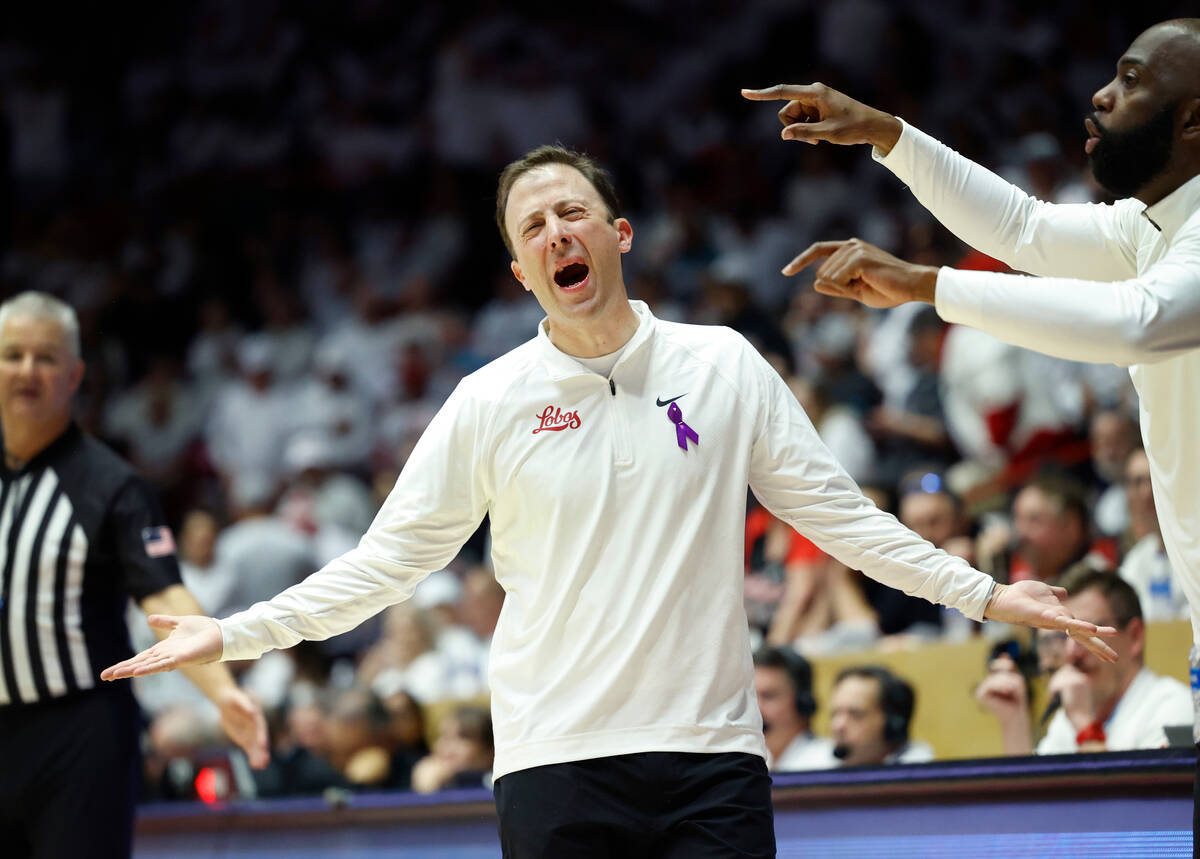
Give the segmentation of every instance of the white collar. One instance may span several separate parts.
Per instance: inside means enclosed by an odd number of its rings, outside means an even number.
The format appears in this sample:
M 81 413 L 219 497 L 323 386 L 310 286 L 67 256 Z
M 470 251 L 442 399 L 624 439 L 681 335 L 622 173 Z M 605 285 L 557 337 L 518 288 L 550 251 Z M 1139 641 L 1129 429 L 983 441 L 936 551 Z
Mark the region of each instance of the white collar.
M 1143 215 L 1161 231 L 1165 244 L 1170 245 L 1177 233 L 1190 218 L 1200 210 L 1200 173 L 1180 186 L 1161 200 L 1144 210 Z
M 538 325 L 538 339 L 542 360 L 552 380 L 557 381 L 577 375 L 592 375 L 590 371 L 575 358 L 562 351 L 550 341 L 546 316 Z M 639 320 L 637 328 L 628 342 L 621 347 L 624 351 L 617 362 L 617 366 L 623 364 L 651 338 L 657 321 L 644 301 L 630 300 L 629 305 Z

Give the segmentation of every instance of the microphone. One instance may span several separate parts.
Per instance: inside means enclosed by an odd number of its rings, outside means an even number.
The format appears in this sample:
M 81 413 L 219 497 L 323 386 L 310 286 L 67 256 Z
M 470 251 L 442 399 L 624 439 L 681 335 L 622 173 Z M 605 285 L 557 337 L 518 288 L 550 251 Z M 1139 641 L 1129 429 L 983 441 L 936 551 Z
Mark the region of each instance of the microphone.
M 1060 693 L 1055 693 L 1050 699 L 1039 721 L 1039 729 L 1044 729 L 1048 722 L 1062 705 L 1062 697 Z
M 853 748 L 847 744 L 843 743 L 838 743 L 833 749 L 832 754 L 839 760 L 845 760 L 852 754 Z

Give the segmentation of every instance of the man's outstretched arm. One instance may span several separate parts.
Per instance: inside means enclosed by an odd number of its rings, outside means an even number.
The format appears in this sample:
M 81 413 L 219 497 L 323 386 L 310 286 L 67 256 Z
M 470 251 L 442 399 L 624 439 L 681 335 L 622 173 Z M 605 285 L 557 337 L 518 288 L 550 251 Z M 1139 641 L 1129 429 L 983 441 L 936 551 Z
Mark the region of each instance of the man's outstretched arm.
M 198 615 L 180 616 L 151 614 L 147 621 L 157 635 L 165 636 L 155 644 L 130 658 L 101 671 L 101 680 L 111 681 L 214 663 L 221 659 L 223 647 L 221 630 L 215 619 Z
M 933 302 L 945 320 L 974 326 L 1010 343 L 1067 359 L 1126 365 L 1158 361 L 1200 346 L 1200 235 L 1180 234 L 1165 257 L 1143 275 L 1136 274 L 1134 239 L 1154 229 L 1140 217 L 1141 203 L 1131 199 L 1113 205 L 1054 205 L 1041 202 L 899 120 L 819 84 L 742 91 L 753 100 L 790 99 L 780 114 L 786 139 L 873 144 L 885 165 L 908 183 L 919 200 L 962 239 L 1017 268 L 1045 276 L 1040 279 L 912 265 L 860 240 L 820 242 L 809 247 L 783 269 L 789 276 L 819 261 L 814 288 L 825 294 L 850 298 L 874 307 L 889 307 L 909 301 Z
M 860 239 L 815 243 L 786 266 L 783 273 L 791 275 L 812 264 L 819 263 L 813 287 L 820 293 L 852 299 L 873 307 L 890 307 L 910 301 L 935 302 L 939 315 L 946 321 L 970 325 L 1009 343 L 1065 359 L 1124 365 L 1156 362 L 1200 346 L 1200 232 L 1178 241 L 1168 254 L 1141 276 L 1113 283 L 936 268 L 907 263 Z
M 866 499 L 819 437 L 799 403 L 778 374 L 746 343 L 740 382 L 759 422 L 750 462 L 750 487 L 764 506 L 838 560 L 888 586 L 930 601 L 955 607 L 968 617 L 1065 631 L 1102 659 L 1115 661 L 1116 653 L 1102 640 L 1117 631 L 1077 619 L 1061 603 L 1067 592 L 1040 582 L 1028 581 L 1006 586 L 924 540 Z
M 868 143 L 874 147 L 874 156 L 908 186 L 919 202 L 964 242 L 1020 271 L 1048 277 L 1058 276 L 1110 282 L 1136 274 L 1136 234 L 1153 228 L 1139 216 L 1144 207 L 1137 200 L 1123 200 L 1114 205 L 1078 204 L 1057 205 L 1039 200 L 896 117 L 867 106 L 821 84 L 776 86 L 763 90 L 742 90 L 743 96 L 752 100 L 789 100 L 779 113 L 784 139 L 841 144 Z

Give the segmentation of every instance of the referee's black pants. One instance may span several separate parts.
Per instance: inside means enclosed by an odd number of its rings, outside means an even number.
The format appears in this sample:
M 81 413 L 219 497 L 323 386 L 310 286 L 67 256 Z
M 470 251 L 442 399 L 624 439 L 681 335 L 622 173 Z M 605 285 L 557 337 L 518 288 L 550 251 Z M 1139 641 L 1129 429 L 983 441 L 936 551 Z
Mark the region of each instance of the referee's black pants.
M 543 766 L 510 773 L 497 780 L 495 788 L 501 842 L 505 859 L 599 859 L 604 856 L 619 859 L 704 859 L 708 857 L 775 857 L 775 845 L 770 779 L 763 758 L 743 753 L 707 754 L 649 752 Z
M 102 688 L 35 704 L 0 707 L 0 852 L 5 857 L 39 859 L 125 859 L 131 852 L 134 809 L 139 781 L 138 708 L 127 685 L 106 684 Z

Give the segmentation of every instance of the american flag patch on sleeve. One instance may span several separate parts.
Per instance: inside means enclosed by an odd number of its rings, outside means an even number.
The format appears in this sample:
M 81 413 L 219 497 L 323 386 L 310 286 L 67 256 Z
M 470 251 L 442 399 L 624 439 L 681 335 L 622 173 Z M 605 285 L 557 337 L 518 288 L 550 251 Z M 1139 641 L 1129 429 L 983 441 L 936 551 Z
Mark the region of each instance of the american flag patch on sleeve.
M 176 550 L 176 545 L 170 528 L 165 526 L 143 528 L 141 534 L 147 555 L 152 558 L 159 558 L 174 554 Z

